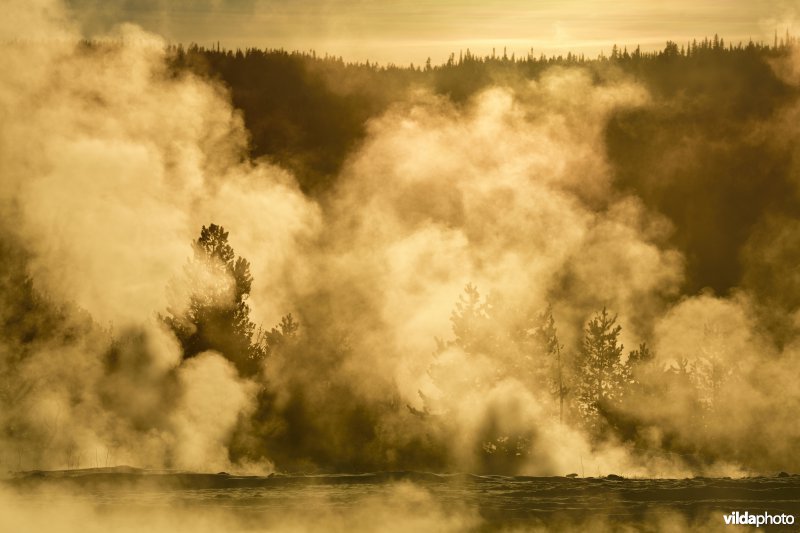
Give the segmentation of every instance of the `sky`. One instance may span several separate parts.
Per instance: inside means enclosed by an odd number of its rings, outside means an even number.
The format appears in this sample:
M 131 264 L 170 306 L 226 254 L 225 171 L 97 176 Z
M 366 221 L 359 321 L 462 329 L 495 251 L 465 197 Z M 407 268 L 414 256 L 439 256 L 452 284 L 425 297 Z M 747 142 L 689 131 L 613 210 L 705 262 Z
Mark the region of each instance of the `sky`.
M 87 34 L 104 33 L 120 22 L 133 22 L 174 42 L 210 45 L 218 43 L 227 48 L 261 47 L 309 50 L 343 56 L 347 60 L 367 60 L 400 64 L 421 63 L 429 56 L 434 63 L 444 62 L 451 52 L 469 49 L 482 55 L 508 48 L 508 53 L 527 54 L 532 48 L 536 55 L 571 51 L 593 57 L 603 51 L 608 52 L 614 43 L 632 48 L 639 44 L 644 49 L 662 48 L 667 40 L 683 42 L 717 33 L 728 41 L 772 40 L 776 29 L 782 34 L 792 24 L 800 10 L 800 0 L 674 0 L 667 2 L 648 0 L 500 0 L 496 1 L 460 0 L 421 1 L 416 0 L 67 0 Z

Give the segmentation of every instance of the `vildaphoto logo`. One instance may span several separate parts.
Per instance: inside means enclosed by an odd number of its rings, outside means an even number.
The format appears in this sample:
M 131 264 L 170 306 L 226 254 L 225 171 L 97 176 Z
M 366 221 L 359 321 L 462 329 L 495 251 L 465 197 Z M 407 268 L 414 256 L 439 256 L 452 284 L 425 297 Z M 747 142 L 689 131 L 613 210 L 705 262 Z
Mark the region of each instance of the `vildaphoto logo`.
M 767 512 L 756 514 L 752 514 L 746 511 L 743 513 L 736 511 L 729 514 L 723 515 L 724 520 L 726 525 L 753 525 L 757 527 L 765 525 L 793 525 L 795 522 L 795 517 L 790 514 L 780 514 L 772 515 Z

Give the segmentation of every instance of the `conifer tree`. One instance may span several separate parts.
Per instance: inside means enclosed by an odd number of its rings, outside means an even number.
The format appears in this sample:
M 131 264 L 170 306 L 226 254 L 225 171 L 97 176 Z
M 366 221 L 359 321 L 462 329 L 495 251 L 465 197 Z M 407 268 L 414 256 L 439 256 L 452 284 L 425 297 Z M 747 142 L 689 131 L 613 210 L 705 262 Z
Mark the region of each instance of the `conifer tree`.
M 242 375 L 252 375 L 258 372 L 259 361 L 265 357 L 267 348 L 265 342 L 254 342 L 255 324 L 249 319 L 250 308 L 247 302 L 253 281 L 248 260 L 237 256 L 228 242 L 228 233 L 220 226 L 212 224 L 207 227 L 203 226 L 199 238 L 194 244 L 194 256 L 188 268 L 191 273 L 189 277 L 193 282 L 188 307 L 184 313 L 171 312 L 163 320 L 173 331 L 181 344 L 184 358 L 189 358 L 208 350 L 217 351 L 233 362 Z
M 548 305 L 545 311 L 538 315 L 538 324 L 534 332 L 537 348 L 545 357 L 546 374 L 545 381 L 549 386 L 552 395 L 558 403 L 559 409 L 559 420 L 563 420 L 564 405 L 569 389 L 567 382 L 566 370 L 562 351 L 564 347 L 560 343 L 553 313 L 552 306 Z
M 605 306 L 602 311 L 595 314 L 585 327 L 581 353 L 578 362 L 577 373 L 579 377 L 577 388 L 577 400 L 580 414 L 588 428 L 594 430 L 600 429 L 600 413 L 605 405 L 618 401 L 621 395 L 625 372 L 625 365 L 622 361 L 623 345 L 619 343 L 620 326 L 616 324 L 617 316 L 611 316 Z

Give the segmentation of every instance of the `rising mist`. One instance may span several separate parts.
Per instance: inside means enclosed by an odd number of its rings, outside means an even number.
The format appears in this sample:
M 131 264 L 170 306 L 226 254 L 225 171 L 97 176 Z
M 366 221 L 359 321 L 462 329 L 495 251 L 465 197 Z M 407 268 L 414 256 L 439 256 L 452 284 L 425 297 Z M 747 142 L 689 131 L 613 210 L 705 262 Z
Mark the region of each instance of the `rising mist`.
M 13 2 L 1 36 L 8 43 L 0 57 L 0 236 L 3 252 L 0 318 L 0 465 L 7 470 L 119 466 L 247 473 L 407 470 L 553 475 L 581 472 L 646 476 L 724 475 L 797 469 L 800 354 L 797 241 L 800 236 L 797 152 L 800 55 L 789 37 L 774 45 L 729 46 L 716 40 L 651 54 L 615 50 L 609 59 L 467 57 L 424 69 L 381 68 L 295 54 L 178 49 L 132 25 L 83 42 L 64 6 L 43 0 L 31 5 Z M 616 354 L 597 390 L 587 386 L 592 350 Z M 606 308 L 609 344 L 598 348 L 588 330 Z M 246 61 L 275 74 L 241 78 Z M 239 325 L 199 318 L 215 309 Z M 222 227 L 213 247 L 200 232 Z

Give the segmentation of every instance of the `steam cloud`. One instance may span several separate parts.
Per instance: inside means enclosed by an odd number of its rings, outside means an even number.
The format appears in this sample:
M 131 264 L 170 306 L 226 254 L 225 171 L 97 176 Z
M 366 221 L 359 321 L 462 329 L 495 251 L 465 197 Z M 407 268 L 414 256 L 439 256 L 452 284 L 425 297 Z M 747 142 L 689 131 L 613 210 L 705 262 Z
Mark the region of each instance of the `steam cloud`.
M 290 174 L 264 161 L 246 160 L 247 132 L 221 85 L 167 68 L 164 41 L 133 26 L 122 26 L 96 49 L 78 43 L 67 12 L 56 1 L 12 2 L 1 28 L 3 39 L 48 39 L 14 42 L 0 58 L 0 200 L 5 270 L 29 276 L 34 292 L 47 295 L 45 319 L 28 309 L 36 324 L 19 324 L 21 294 L 12 275 L 3 290 L 4 337 L 0 341 L 0 461 L 8 470 L 122 464 L 210 471 L 270 472 L 275 462 L 301 468 L 399 468 L 480 470 L 480 442 L 488 427 L 532 433 L 530 454 L 518 473 L 545 475 L 579 471 L 584 460 L 596 471 L 646 475 L 800 468 L 792 452 L 800 436 L 794 420 L 800 397 L 793 379 L 800 367 L 799 321 L 796 266 L 798 222 L 763 217 L 744 252 L 747 269 L 740 288 L 729 296 L 683 295 L 684 257 L 668 244 L 673 225 L 634 195 L 620 190 L 605 155 L 604 131 L 613 112 L 658 104 L 634 81 L 613 73 L 598 81 L 582 70 L 553 68 L 525 86 L 494 86 L 461 107 L 421 87 L 370 124 L 366 140 L 349 158 L 333 194 L 315 201 L 302 195 Z M 435 338 L 450 338 L 449 312 L 467 282 L 503 301 L 503 309 L 540 310 L 552 303 L 562 342 L 570 349 L 578 345 L 586 319 L 604 305 L 618 313 L 626 348 L 651 341 L 659 370 L 682 365 L 737 370 L 713 383 L 714 418 L 706 429 L 691 423 L 696 383 L 676 384 L 667 397 L 644 397 L 631 412 L 651 449 L 681 449 L 685 455 L 646 453 L 610 442 L 599 448 L 573 423 L 559 422 L 552 397 L 511 374 L 479 391 L 468 384 L 491 381 L 497 365 L 490 352 L 474 357 L 453 346 L 434 356 Z M 182 362 L 179 344 L 156 318 L 164 309 L 186 307 L 188 287 L 181 286 L 198 229 L 211 221 L 224 226 L 237 253 L 251 261 L 255 283 L 249 302 L 258 323 L 271 324 L 291 310 L 314 336 L 301 355 L 274 354 L 255 378 L 240 377 L 232 364 L 213 351 Z M 425 409 L 423 397 L 434 398 L 449 420 L 429 426 L 413 412 Z M 786 119 L 771 116 L 766 123 L 798 135 Z M 795 63 L 775 66 L 790 81 L 797 82 Z M 271 394 L 271 413 L 258 412 L 264 390 Z M 14 336 L 33 327 L 40 334 L 22 343 Z M 764 323 L 779 323 L 780 336 L 762 332 Z M 783 273 L 774 284 L 762 273 L 769 267 Z M 433 380 L 428 370 L 438 365 L 448 378 Z M 658 384 L 658 372 L 640 378 Z M 784 111 L 796 118 L 799 103 Z
M 164 42 L 133 27 L 121 27 L 101 53 L 88 52 L 60 23 L 60 5 L 46 1 L 39 4 L 41 18 L 30 23 L 44 35 L 50 31 L 70 41 L 17 42 L 3 60 L 2 97 L 5 114 L 2 135 L 3 172 L 2 189 L 3 230 L 10 240 L 25 245 L 11 252 L 29 258 L 24 266 L 35 288 L 58 302 L 73 302 L 102 326 L 118 332 L 116 363 L 107 369 L 104 361 L 110 338 L 99 333 L 52 345 L 37 343 L 18 366 L 14 345 L 4 351 L 7 394 L 2 418 L 16 431 L 2 444 L 7 465 L 15 455 L 17 466 L 55 466 L 64 462 L 87 465 L 90 451 L 93 464 L 105 460 L 202 468 L 229 467 L 224 443 L 239 415 L 252 408 L 253 383 L 242 383 L 226 361 L 211 353 L 172 373 L 182 360 L 178 345 L 157 323 L 156 315 L 170 305 L 180 308 L 184 291 L 175 283 L 186 265 L 195 232 L 211 217 L 235 232 L 234 245 L 247 252 L 261 286 L 281 308 L 280 290 L 274 290 L 297 242 L 317 225 L 317 212 L 282 171 L 264 164 L 254 165 L 242 158 L 247 134 L 220 87 L 189 76 L 171 77 L 166 70 Z M 24 2 L 12 5 L 12 21 L 31 11 Z M 270 319 L 279 312 L 265 305 L 256 309 Z M 260 216 L 268 216 L 268 224 L 249 224 Z M 21 36 L 30 36 L 29 27 L 18 27 Z M 167 300 L 167 288 L 171 286 L 173 301 Z

